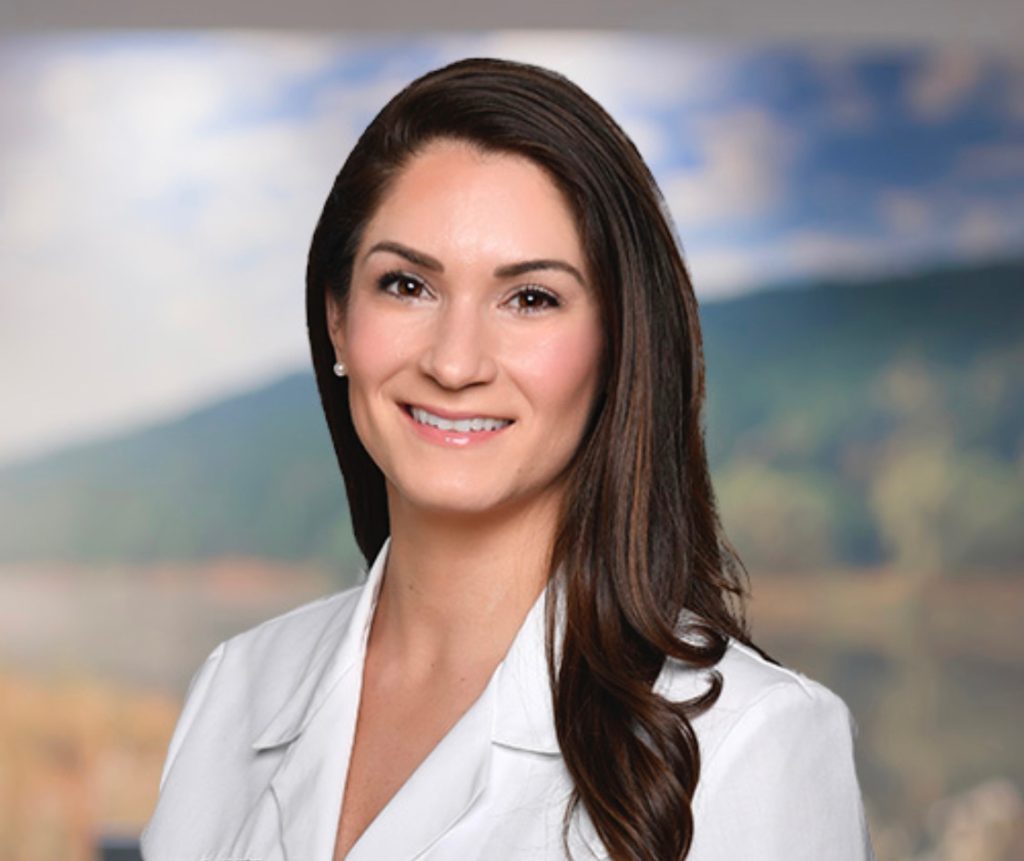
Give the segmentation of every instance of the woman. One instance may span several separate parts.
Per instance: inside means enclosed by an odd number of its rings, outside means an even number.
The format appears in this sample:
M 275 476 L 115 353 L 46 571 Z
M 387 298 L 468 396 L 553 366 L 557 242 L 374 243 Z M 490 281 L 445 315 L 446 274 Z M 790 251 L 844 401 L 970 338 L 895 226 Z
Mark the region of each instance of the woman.
M 347 488 L 355 535 L 370 567 L 365 584 L 281 616 L 220 645 L 196 675 L 169 749 L 159 803 L 142 841 L 147 859 L 553 859 L 862 861 L 872 857 L 853 761 L 852 723 L 844 703 L 826 688 L 774 662 L 751 644 L 742 614 L 742 569 L 718 523 L 702 438 L 703 368 L 696 302 L 660 193 L 631 141 L 596 103 L 563 77 L 529 65 L 471 58 L 424 75 L 393 98 L 364 132 L 335 181 L 313 237 L 307 273 L 307 312 L 314 367 L 326 417 Z

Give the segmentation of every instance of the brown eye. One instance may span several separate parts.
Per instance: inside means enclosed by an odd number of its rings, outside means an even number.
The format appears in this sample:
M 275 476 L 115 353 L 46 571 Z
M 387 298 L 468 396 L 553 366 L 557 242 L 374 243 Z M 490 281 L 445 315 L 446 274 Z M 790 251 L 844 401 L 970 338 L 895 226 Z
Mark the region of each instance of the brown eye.
M 535 287 L 527 287 L 516 293 L 512 300 L 516 303 L 516 310 L 529 314 L 549 308 L 559 307 L 561 303 L 555 296 L 546 290 Z
M 396 271 L 390 271 L 380 276 L 377 281 L 378 289 L 400 298 L 418 298 L 425 286 L 419 278 L 407 273 Z

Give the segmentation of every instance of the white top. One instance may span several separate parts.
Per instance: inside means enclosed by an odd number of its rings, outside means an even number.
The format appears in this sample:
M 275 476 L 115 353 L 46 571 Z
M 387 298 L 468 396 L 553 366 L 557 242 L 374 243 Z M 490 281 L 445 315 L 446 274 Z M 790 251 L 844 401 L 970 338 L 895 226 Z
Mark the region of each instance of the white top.
M 359 703 L 366 644 L 391 539 L 387 539 L 373 563 L 364 584 L 300 607 L 219 644 L 194 676 L 164 764 L 159 802 L 142 838 L 143 857 L 153 861 L 331 861 Z M 717 668 L 725 682 L 718 702 L 692 723 L 703 755 L 701 775 L 693 802 L 695 836 L 687 861 L 874 861 L 852 755 L 855 725 L 844 702 L 827 688 L 794 671 L 771 664 L 742 644 L 731 640 Z M 346 858 L 352 861 L 497 861 L 565 860 L 560 827 L 571 785 L 556 740 L 544 653 L 544 591 L 537 600 L 484 691 L 359 837 Z M 706 673 L 669 659 L 654 689 L 675 699 L 690 698 L 707 687 Z M 581 806 L 569 835 L 573 859 L 608 858 Z

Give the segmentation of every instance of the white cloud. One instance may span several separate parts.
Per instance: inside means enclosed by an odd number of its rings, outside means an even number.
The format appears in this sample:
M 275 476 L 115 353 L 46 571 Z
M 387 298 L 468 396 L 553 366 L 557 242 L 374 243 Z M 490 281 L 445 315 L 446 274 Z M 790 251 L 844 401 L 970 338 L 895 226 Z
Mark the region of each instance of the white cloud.
M 794 272 L 843 272 L 852 273 L 876 270 L 885 256 L 884 245 L 876 239 L 855 236 L 834 232 L 809 229 L 793 232 L 785 238 L 781 252 Z
M 759 269 L 756 253 L 746 247 L 698 247 L 685 256 L 694 290 L 700 300 L 725 298 L 739 293 L 761 283 L 765 273 Z
M 998 208 L 989 204 L 978 204 L 969 208 L 963 215 L 955 229 L 957 247 L 968 256 L 984 257 L 999 251 L 1007 243 L 1008 235 L 1007 225 Z
M 633 114 L 622 118 L 621 127 L 633 142 L 643 159 L 650 167 L 673 155 L 671 142 L 663 126 L 650 118 L 639 114 Z
M 695 248 L 692 253 L 695 288 L 703 298 L 725 296 L 774 285 L 821 279 L 831 280 L 849 277 L 870 277 L 915 266 L 924 262 L 933 263 L 938 259 L 932 236 L 926 233 L 912 236 L 902 236 L 891 233 L 856 235 L 830 230 L 798 229 L 755 244 L 720 245 L 706 249 Z
M 953 171 L 956 176 L 968 179 L 1007 179 L 1024 177 L 1024 142 L 999 141 L 1000 142 L 971 145 L 963 148 L 956 156 Z
M 28 133 L 0 137 L 0 230 L 7 240 L 0 256 L 0 362 L 23 372 L 0 376 L 0 401 L 16 405 L 0 428 L 0 457 L 6 458 L 181 409 L 307 361 L 302 278 L 310 234 L 332 180 L 355 138 L 366 103 L 358 88 L 337 87 L 300 118 L 270 119 L 291 87 L 322 71 L 336 58 L 338 48 L 325 40 L 274 37 L 185 40 L 178 47 L 131 48 L 127 42 L 106 53 L 83 49 L 48 53 L 24 79 L 32 91 L 0 103 L 0 127 L 13 123 L 7 111 L 16 107 Z M 390 96 L 400 84 L 393 73 L 385 83 Z M 51 398 L 55 380 L 72 381 Z
M 800 146 L 798 137 L 770 114 L 759 109 L 747 107 L 720 114 L 698 124 L 695 131 L 701 160 L 696 167 L 677 170 L 666 177 L 661 185 L 681 231 L 689 226 L 706 226 L 756 217 L 765 214 L 779 205 L 786 193 L 789 166 Z
M 717 100 L 731 92 L 737 49 L 697 41 L 689 42 L 676 36 L 666 37 L 580 30 L 576 31 L 499 31 L 470 38 L 456 37 L 438 43 L 440 64 L 468 56 L 490 56 L 536 64 L 560 72 L 593 96 L 617 119 L 622 114 L 648 109 Z
M 800 282 L 817 278 L 866 277 L 935 257 L 921 237 L 905 238 L 887 234 L 860 236 L 828 230 L 797 229 L 758 243 L 724 243 L 705 246 L 694 244 L 687 256 L 696 291 L 702 299 L 725 297 L 775 285 Z
M 979 55 L 963 46 L 935 48 L 927 54 L 922 62 L 907 79 L 905 96 L 912 112 L 920 119 L 930 121 L 939 121 L 955 113 L 966 101 L 974 91 L 981 79 L 984 68 Z
M 805 49 L 805 57 L 813 64 L 815 81 L 824 89 L 825 94 L 821 101 L 823 109 L 834 126 L 847 131 L 861 131 L 873 127 L 877 117 L 877 107 L 871 96 L 857 76 L 856 69 L 856 59 L 863 51 L 846 46 L 831 44 L 811 45 Z
M 877 197 L 877 206 L 883 224 L 900 234 L 920 234 L 932 225 L 932 206 L 924 194 L 907 189 L 891 188 L 882 191 Z
M 471 56 L 488 56 L 535 64 L 561 73 L 585 90 L 625 129 L 646 161 L 654 165 L 671 153 L 672 143 L 662 125 L 651 116 L 658 111 L 719 103 L 731 93 L 739 50 L 734 47 L 687 41 L 676 36 L 638 35 L 583 30 L 579 31 L 503 31 L 471 37 L 453 36 L 438 42 L 438 65 Z

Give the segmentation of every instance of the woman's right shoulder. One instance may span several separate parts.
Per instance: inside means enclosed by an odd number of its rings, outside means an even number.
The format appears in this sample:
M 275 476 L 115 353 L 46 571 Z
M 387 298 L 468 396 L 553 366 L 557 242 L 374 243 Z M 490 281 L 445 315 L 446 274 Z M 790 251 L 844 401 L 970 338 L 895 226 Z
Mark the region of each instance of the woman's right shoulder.
M 228 660 L 251 673 L 264 675 L 278 673 L 291 674 L 287 665 L 302 667 L 328 633 L 334 638 L 339 638 L 347 627 L 365 584 L 360 584 L 315 599 L 257 624 L 222 641 L 213 649 L 196 675 L 208 665 Z
M 222 727 L 248 728 L 253 735 L 271 720 L 314 664 L 329 659 L 344 639 L 365 583 L 314 600 L 265 621 L 220 642 L 192 675 L 171 741 L 161 780 L 162 787 L 183 743 L 197 725 L 206 726 L 211 731 L 199 734 L 223 739 Z
M 360 584 L 320 597 L 270 618 L 232 636 L 223 643 L 235 650 L 259 652 L 283 641 L 297 645 L 308 640 L 314 635 L 323 631 L 325 626 L 343 624 L 351 615 L 365 584 Z

